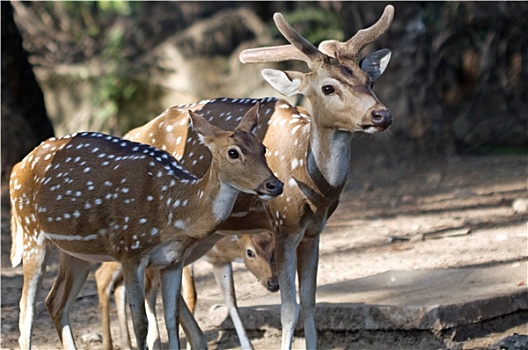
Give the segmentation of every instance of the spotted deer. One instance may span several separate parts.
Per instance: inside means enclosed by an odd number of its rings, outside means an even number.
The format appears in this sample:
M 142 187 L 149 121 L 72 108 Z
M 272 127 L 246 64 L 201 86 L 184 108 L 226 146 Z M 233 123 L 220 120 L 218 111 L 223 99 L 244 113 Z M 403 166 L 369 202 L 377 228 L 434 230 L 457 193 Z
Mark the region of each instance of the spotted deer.
M 144 296 L 144 271 L 147 266 L 159 269 L 165 320 L 171 349 L 179 349 L 177 317 L 189 317 L 184 305 L 178 313 L 183 262 L 190 249 L 202 239 L 215 232 L 228 217 L 239 192 L 251 193 L 262 199 L 269 199 L 282 193 L 282 183 L 272 173 L 266 163 L 264 146 L 252 133 L 257 125 L 259 105 L 248 111 L 234 131 L 225 131 L 213 126 L 191 110 L 188 115 L 193 129 L 210 152 L 212 159 L 207 171 L 199 178 L 185 169 L 168 153 L 150 146 L 103 134 L 86 132 L 58 139 L 49 139 L 37 147 L 12 169 L 10 183 L 10 194 L 12 210 L 12 240 L 11 261 L 14 267 L 23 262 L 24 282 L 20 304 L 19 343 L 22 349 L 30 348 L 37 297 L 45 270 L 51 243 L 59 249 L 59 273 L 46 300 L 46 306 L 65 349 L 75 348 L 69 317 L 69 311 L 87 277 L 93 263 L 99 261 L 116 261 L 121 263 L 138 349 L 146 349 L 147 325 Z M 195 320 L 191 317 L 184 327 Z M 201 348 L 205 344 L 194 344 Z
M 279 291 L 278 279 L 274 272 L 274 245 L 273 236 L 268 232 L 262 232 L 257 234 L 244 234 L 225 237 L 218 241 L 211 250 L 206 253 L 204 259 L 211 264 L 217 285 L 221 288 L 224 299 L 243 349 L 249 349 L 253 348 L 244 328 L 237 307 L 233 277 L 232 262 L 236 261 L 243 262 L 248 270 L 258 279 L 262 286 L 271 292 Z M 126 314 L 124 289 L 121 265 L 116 262 L 104 262 L 96 272 L 96 278 L 103 330 L 103 349 L 108 350 L 113 349 L 110 327 L 110 315 L 109 306 L 111 293 L 113 289 L 119 323 L 120 345 L 121 349 L 132 349 L 129 335 Z M 156 347 L 160 340 L 159 331 L 156 322 L 156 315 L 155 310 L 157 286 L 159 277 L 156 270 L 147 269 L 146 277 L 147 313 L 152 312 L 148 317 L 149 321 L 149 329 L 148 342 L 149 348 Z M 182 292 L 185 301 L 191 313 L 194 313 L 196 302 L 196 293 L 193 274 L 190 266 L 185 266 L 183 271 Z
M 346 42 L 325 40 L 317 48 L 288 24 L 279 12 L 273 16 L 279 30 L 290 44 L 244 50 L 239 56 L 242 63 L 262 63 L 295 60 L 306 62 L 310 71 L 306 73 L 268 69 L 262 69 L 263 78 L 280 93 L 287 96 L 302 94 L 308 98 L 312 107 L 311 116 L 301 108 L 275 98 L 254 99 L 250 98 L 219 98 L 171 108 L 145 125 L 129 132 L 125 137 L 153 145 L 166 150 L 199 175 L 203 173 L 210 162 L 210 157 L 193 132 L 188 128 L 185 114 L 192 109 L 222 129 L 231 130 L 243 113 L 257 102 L 261 104 L 263 113 L 257 134 L 267 148 L 266 158 L 276 176 L 285 182 L 284 194 L 265 203 L 255 196 L 245 195 L 239 196 L 231 215 L 221 228 L 224 233 L 266 229 L 274 233 L 276 242 L 276 259 L 281 297 L 282 349 L 290 348 L 299 313 L 296 297 L 295 274 L 298 273 L 300 302 L 303 313 L 306 347 L 310 349 L 318 348 L 315 320 L 315 299 L 319 242 L 319 235 L 336 207 L 347 177 L 350 155 L 350 142 L 354 132 L 376 133 L 384 131 L 392 124 L 392 113 L 378 99 L 372 89 L 374 83 L 386 69 L 391 55 L 388 49 L 376 51 L 359 60 L 359 52 L 389 29 L 393 19 L 394 7 L 388 4 L 378 21 L 368 28 L 360 30 Z

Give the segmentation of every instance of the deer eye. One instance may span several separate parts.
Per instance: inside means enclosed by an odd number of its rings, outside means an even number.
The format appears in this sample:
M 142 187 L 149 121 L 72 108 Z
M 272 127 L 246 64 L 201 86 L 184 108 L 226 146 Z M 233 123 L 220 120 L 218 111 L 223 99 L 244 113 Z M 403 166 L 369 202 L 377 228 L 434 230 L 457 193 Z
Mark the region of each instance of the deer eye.
M 333 86 L 331 85 L 326 85 L 322 87 L 322 91 L 324 95 L 329 95 L 334 93 L 335 91 Z
M 247 249 L 246 253 L 249 258 L 251 258 L 255 256 L 254 252 L 250 249 Z
M 239 158 L 239 154 L 237 150 L 233 149 L 229 149 L 231 150 L 228 150 L 228 154 L 229 158 L 234 159 L 235 159 Z

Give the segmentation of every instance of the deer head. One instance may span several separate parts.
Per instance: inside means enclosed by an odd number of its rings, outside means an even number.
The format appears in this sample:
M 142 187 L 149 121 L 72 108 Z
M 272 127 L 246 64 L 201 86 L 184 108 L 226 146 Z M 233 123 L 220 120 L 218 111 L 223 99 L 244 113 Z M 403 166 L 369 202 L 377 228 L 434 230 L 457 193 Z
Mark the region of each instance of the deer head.
M 240 235 L 238 239 L 238 243 L 243 253 L 244 264 L 253 275 L 257 277 L 260 283 L 271 292 L 275 292 L 279 290 L 278 278 L 274 269 L 274 249 L 275 247 L 273 235 L 269 232 L 265 231 L 257 234 L 248 234 Z
M 202 117 L 193 111 L 189 111 L 193 127 L 196 131 L 200 139 L 209 149 L 213 155 L 213 162 L 217 163 L 218 168 L 223 170 L 217 174 L 221 182 L 229 185 L 242 192 L 256 194 L 263 199 L 269 199 L 281 194 L 282 192 L 283 183 L 269 172 L 268 177 L 261 182 L 259 186 L 248 192 L 248 189 L 255 180 L 250 176 L 238 176 L 244 168 L 251 168 L 256 169 L 260 163 L 266 164 L 265 153 L 265 148 L 254 134 L 258 123 L 258 115 L 259 105 L 257 102 L 246 114 L 234 131 L 225 131 L 210 124 Z M 255 172 L 254 176 L 262 176 L 263 173 Z
M 258 63 L 296 60 L 305 61 L 310 69 L 308 73 L 270 69 L 263 69 L 262 74 L 264 79 L 283 95 L 303 94 L 309 98 L 315 113 L 319 115 L 313 121 L 323 127 L 347 131 L 361 131 L 372 133 L 386 130 L 392 122 L 391 112 L 379 102 L 372 90 L 373 83 L 381 76 L 388 64 L 391 54 L 388 49 L 379 50 L 367 56 L 358 64 L 359 51 L 387 31 L 393 19 L 394 7 L 389 4 L 379 20 L 369 28 L 361 30 L 346 42 L 328 40 L 321 43 L 318 49 L 288 24 L 280 13 L 274 14 L 274 20 L 280 32 L 292 44 L 286 45 L 245 50 L 240 55 L 241 63 Z M 320 116 L 318 112 L 323 110 L 328 112 Z

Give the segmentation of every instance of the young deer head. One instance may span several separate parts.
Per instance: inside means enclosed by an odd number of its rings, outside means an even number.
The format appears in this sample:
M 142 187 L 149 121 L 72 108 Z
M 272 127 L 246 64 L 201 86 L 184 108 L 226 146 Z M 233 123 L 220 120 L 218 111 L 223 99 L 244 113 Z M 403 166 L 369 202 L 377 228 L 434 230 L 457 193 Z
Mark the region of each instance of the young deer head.
M 75 347 L 69 324 L 69 310 L 84 282 L 93 262 L 114 260 L 122 263 L 127 295 L 131 308 L 138 348 L 145 348 L 146 328 L 143 282 L 145 266 L 161 267 L 163 298 L 179 298 L 182 263 L 187 249 L 214 232 L 229 215 L 240 190 L 266 199 L 282 194 L 282 184 L 272 173 L 265 161 L 263 144 L 251 133 L 258 123 L 258 104 L 246 114 L 235 131 L 224 131 L 211 125 L 197 114 L 190 112 L 193 127 L 212 154 L 211 166 L 203 178 L 199 179 L 187 171 L 169 154 L 153 147 L 98 133 L 82 133 L 62 138 L 45 141 L 13 168 L 10 184 L 13 244 L 11 254 L 13 267 L 23 262 L 24 283 L 20 305 L 20 347 L 31 348 L 31 334 L 36 304 L 36 296 L 41 284 L 49 251 L 48 242 L 54 243 L 61 251 L 59 274 L 46 301 L 46 305 L 65 349 Z M 175 323 L 168 322 L 171 349 L 179 347 Z M 177 300 L 167 300 L 166 314 L 175 322 Z
M 245 265 L 252 274 L 258 279 L 262 286 L 271 292 L 277 292 L 279 288 L 278 280 L 275 269 L 274 252 L 274 247 L 275 247 L 273 235 L 268 232 L 261 232 L 263 233 L 251 234 L 244 234 L 239 236 L 239 245 L 243 254 L 243 260 Z
M 271 292 L 275 292 L 279 290 L 278 280 L 276 275 L 274 257 L 275 244 L 273 236 L 271 233 L 265 231 L 260 233 L 250 234 L 243 234 L 226 237 L 218 241 L 215 245 L 205 256 L 206 260 L 214 265 L 218 265 L 235 261 L 243 262 L 248 270 L 257 278 L 261 285 Z

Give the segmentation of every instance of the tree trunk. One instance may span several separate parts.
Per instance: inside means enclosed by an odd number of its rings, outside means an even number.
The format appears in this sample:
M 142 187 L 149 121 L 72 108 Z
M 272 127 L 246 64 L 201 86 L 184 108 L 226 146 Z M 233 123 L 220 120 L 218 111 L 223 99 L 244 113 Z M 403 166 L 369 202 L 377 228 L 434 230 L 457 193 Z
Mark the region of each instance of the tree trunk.
M 42 141 L 54 135 L 53 128 L 46 112 L 43 94 L 28 60 L 28 53 L 22 48 L 22 39 L 13 19 L 13 11 L 10 1 L 1 2 L 1 26 L 2 30 L 1 71 L 2 76 L 1 87 L 1 159 L 2 179 L 7 181 L 12 166 L 19 161 L 30 151 Z

